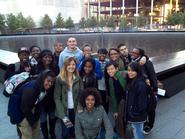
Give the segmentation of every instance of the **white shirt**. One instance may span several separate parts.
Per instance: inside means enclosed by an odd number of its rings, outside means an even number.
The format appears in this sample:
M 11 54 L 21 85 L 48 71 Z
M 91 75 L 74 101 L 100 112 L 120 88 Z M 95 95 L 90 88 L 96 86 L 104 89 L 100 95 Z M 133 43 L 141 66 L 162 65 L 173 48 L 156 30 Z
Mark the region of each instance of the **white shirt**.
M 70 88 L 67 93 L 68 95 L 68 109 L 73 109 L 74 107 L 73 96 L 72 92 L 72 88 Z

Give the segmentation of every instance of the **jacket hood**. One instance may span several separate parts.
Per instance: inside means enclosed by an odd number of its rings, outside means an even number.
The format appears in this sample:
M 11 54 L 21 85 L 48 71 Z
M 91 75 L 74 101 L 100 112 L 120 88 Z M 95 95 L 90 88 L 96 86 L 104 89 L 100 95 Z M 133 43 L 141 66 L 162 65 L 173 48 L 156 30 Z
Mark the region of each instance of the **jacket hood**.
M 64 53 L 76 53 L 80 51 L 82 51 L 77 47 L 76 46 L 76 50 L 72 51 L 67 48 L 69 47 L 65 47 L 64 51 L 66 52 Z

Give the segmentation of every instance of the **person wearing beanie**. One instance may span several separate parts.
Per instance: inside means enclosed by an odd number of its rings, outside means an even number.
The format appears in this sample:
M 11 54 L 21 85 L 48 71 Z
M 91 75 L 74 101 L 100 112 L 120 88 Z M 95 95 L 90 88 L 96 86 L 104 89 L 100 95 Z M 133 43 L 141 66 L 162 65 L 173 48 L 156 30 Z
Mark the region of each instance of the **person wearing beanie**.
M 25 47 L 22 47 L 18 49 L 18 55 L 20 62 L 16 63 L 11 63 L 13 64 L 8 65 L 4 76 L 4 80 L 6 80 L 16 74 L 18 74 L 26 71 L 29 72 L 31 70 L 29 62 L 29 58 L 30 54 L 29 50 Z M 21 139 L 21 133 L 19 129 L 17 128 L 18 135 L 20 139 Z
M 8 66 L 5 74 L 4 77 L 5 80 L 16 74 L 20 74 L 19 73 L 27 71 L 27 72 L 31 70 L 29 62 L 29 58 L 30 54 L 29 50 L 25 47 L 22 47 L 18 49 L 18 55 L 20 62 L 18 63 L 13 63 L 9 65 Z

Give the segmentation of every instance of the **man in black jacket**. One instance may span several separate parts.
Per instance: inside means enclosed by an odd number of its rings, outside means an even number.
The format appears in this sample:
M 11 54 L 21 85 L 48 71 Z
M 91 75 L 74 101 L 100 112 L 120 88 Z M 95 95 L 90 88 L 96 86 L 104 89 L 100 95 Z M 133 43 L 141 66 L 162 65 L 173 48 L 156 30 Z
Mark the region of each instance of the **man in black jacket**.
M 27 71 L 27 72 L 31 70 L 29 62 L 29 58 L 30 54 L 29 50 L 25 47 L 21 47 L 18 51 L 18 56 L 20 60 L 20 62 L 18 63 L 8 65 L 6 72 L 4 76 L 4 78 L 5 80 L 10 77 L 16 74 L 20 74 L 19 73 Z
M 146 56 L 144 50 L 140 48 L 134 48 L 131 53 L 132 57 L 132 60 L 138 62 L 140 62 L 140 60 L 142 57 L 146 57 L 146 61 L 145 63 L 141 65 L 142 67 L 142 71 L 145 78 L 148 79 L 148 82 L 150 85 L 153 93 L 151 97 L 154 97 L 153 108 L 149 110 L 148 111 L 147 116 L 148 114 L 148 118 L 147 122 L 145 122 L 144 128 L 143 130 L 144 134 L 149 134 L 151 131 L 153 127 L 155 120 L 155 111 L 157 104 L 157 93 L 158 89 L 157 82 L 157 78 L 153 64 L 149 59 L 148 56 Z

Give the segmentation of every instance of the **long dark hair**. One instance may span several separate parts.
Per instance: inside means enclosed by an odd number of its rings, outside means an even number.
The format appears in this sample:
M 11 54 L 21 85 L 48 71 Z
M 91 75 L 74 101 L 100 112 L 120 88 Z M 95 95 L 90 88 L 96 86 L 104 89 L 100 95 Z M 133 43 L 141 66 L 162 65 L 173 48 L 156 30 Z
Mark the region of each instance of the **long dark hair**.
M 35 80 L 36 84 L 36 89 L 40 91 L 44 91 L 44 86 L 43 85 L 44 81 L 48 76 L 55 77 L 55 73 L 51 70 L 47 70 L 49 69 L 45 70 L 39 74 L 38 78 Z
M 135 78 L 131 79 L 128 77 L 128 76 L 127 74 L 127 79 L 128 83 L 127 88 L 131 88 L 134 84 L 137 79 L 142 77 L 142 72 L 141 67 L 138 62 L 132 62 L 127 66 L 129 67 L 138 74 L 137 75 Z
M 79 72 L 80 76 L 83 77 L 84 75 L 85 73 L 86 75 L 84 68 L 86 63 L 89 62 L 92 64 L 93 68 L 91 72 L 90 71 L 90 75 L 94 74 L 95 72 L 95 60 L 92 58 L 86 58 L 88 59 L 84 59 L 84 61 L 82 63 L 81 68 Z

